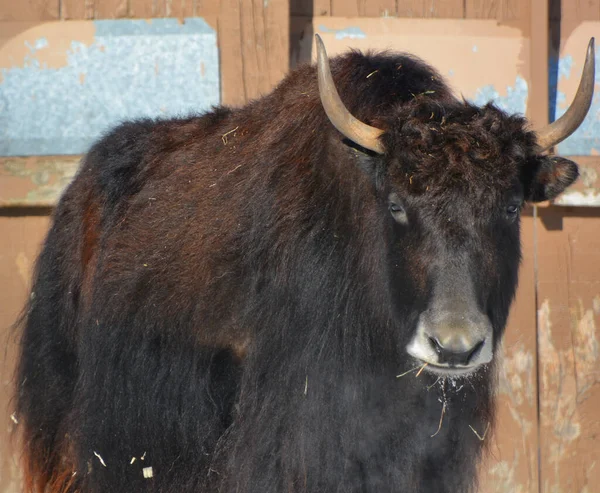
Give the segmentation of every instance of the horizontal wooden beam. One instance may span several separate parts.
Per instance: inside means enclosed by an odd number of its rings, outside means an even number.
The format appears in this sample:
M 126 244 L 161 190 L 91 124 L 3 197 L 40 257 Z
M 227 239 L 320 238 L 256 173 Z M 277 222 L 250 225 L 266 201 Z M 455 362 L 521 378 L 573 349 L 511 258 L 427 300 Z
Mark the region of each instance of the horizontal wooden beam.
M 56 205 L 63 191 L 75 175 L 79 165 L 80 156 L 37 156 L 35 157 L 0 157 L 0 207 L 52 207 Z
M 37 156 L 35 157 L 0 157 L 0 207 L 52 207 L 56 205 L 64 189 L 71 181 L 77 170 L 81 156 Z M 554 201 L 542 204 L 544 206 L 600 207 L 600 156 L 570 156 L 570 158 L 579 164 L 581 176 L 576 183 Z

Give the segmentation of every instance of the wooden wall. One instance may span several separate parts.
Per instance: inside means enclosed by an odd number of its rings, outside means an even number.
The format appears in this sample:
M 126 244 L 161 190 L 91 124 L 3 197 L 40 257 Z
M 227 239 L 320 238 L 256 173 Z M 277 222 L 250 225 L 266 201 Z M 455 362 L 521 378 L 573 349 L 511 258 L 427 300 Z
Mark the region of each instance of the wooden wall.
M 429 18 L 488 19 L 492 18 L 504 21 L 521 19 L 528 15 L 530 3 L 526 1 L 516 0 L 290 0 L 291 15 L 310 16 L 369 17 L 389 16 Z
M 218 30 L 222 85 L 222 102 L 237 105 L 266 92 L 280 80 L 288 69 L 289 11 L 287 0 L 246 0 L 242 2 L 237 0 L 0 0 L 0 22 L 34 22 L 58 20 L 78 20 L 173 17 L 182 19 L 195 16 L 203 17 Z M 241 63 L 242 59 L 255 61 L 255 66 Z
M 595 440 L 600 432 L 600 385 L 599 347 L 596 327 L 600 313 L 600 221 L 599 208 L 545 206 L 527 209 L 523 221 L 523 259 L 518 296 L 511 313 L 505 342 L 498 401 L 499 426 L 489 440 L 489 454 L 482 467 L 482 493 L 556 493 L 567 492 L 592 493 L 600 482 L 600 447 Z M 301 35 L 305 19 L 315 16 L 362 17 L 394 16 L 427 18 L 490 19 L 521 29 L 532 45 L 532 75 L 528 116 L 538 125 L 548 121 L 548 53 L 559 53 L 560 43 L 583 21 L 600 19 L 600 0 L 314 0 L 256 0 L 0 0 L 0 23 L 20 21 L 39 22 L 62 20 L 203 16 L 218 30 L 223 102 L 237 105 L 271 89 L 289 68 L 289 51 Z M 0 360 L 0 493 L 18 491 L 18 470 L 13 456 L 8 451 L 9 435 L 15 424 L 3 410 L 9 408 L 10 382 L 15 349 L 8 327 L 22 305 L 35 257 L 48 225 L 49 208 L 3 208 L 3 201 L 33 188 L 29 175 L 17 182 L 7 159 L 0 158 L 0 343 L 8 348 Z M 15 158 L 10 162 L 21 170 L 45 170 L 48 186 L 58 186 L 73 173 L 77 158 Z M 600 166 L 596 157 L 578 157 L 589 183 L 595 188 Z

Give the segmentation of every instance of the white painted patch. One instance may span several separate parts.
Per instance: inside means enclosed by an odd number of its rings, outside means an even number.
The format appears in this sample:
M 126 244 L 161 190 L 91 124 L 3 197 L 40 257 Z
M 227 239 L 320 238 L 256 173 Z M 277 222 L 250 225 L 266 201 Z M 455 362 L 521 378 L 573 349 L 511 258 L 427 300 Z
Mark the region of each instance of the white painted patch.
M 146 479 L 152 478 L 153 476 L 153 468 L 151 467 L 145 467 L 142 469 L 143 477 Z
M 600 194 L 595 189 L 591 189 L 584 192 L 576 191 L 569 191 L 562 194 L 554 200 L 554 203 L 558 205 L 569 206 L 584 206 L 593 207 L 600 206 Z

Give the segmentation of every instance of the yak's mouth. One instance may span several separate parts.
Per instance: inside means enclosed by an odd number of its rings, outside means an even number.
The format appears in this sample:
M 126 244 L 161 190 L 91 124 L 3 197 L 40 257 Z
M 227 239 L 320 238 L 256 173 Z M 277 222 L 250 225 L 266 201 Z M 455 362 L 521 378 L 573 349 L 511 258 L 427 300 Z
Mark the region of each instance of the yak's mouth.
M 422 370 L 434 374 L 438 376 L 453 377 L 466 376 L 472 374 L 487 366 L 483 364 L 466 366 L 458 365 L 441 365 L 437 363 L 426 362 L 422 360 L 417 360 L 421 365 Z

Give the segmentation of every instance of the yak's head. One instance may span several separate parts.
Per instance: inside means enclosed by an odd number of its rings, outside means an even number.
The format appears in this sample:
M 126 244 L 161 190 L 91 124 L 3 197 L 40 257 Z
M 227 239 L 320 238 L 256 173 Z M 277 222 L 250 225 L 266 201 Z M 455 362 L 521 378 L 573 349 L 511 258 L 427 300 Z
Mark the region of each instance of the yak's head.
M 442 102 L 420 97 L 391 109 L 378 127 L 368 125 L 353 117 L 343 104 L 334 85 L 323 43 L 317 38 L 319 90 L 325 111 L 333 125 L 349 140 L 370 151 L 374 169 L 379 169 L 376 189 L 387 226 L 391 294 L 397 305 L 397 314 L 412 331 L 403 338 L 408 353 L 431 371 L 445 375 L 467 374 L 491 362 L 506 322 L 510 305 L 516 289 L 520 252 L 520 214 L 524 203 L 553 199 L 579 176 L 576 164 L 563 158 L 542 153 L 567 137 L 580 125 L 591 104 L 594 81 L 594 48 L 591 40 L 579 90 L 572 105 L 562 118 L 536 133 L 528 131 L 524 118 L 509 115 L 491 105 L 479 107 L 457 100 Z

